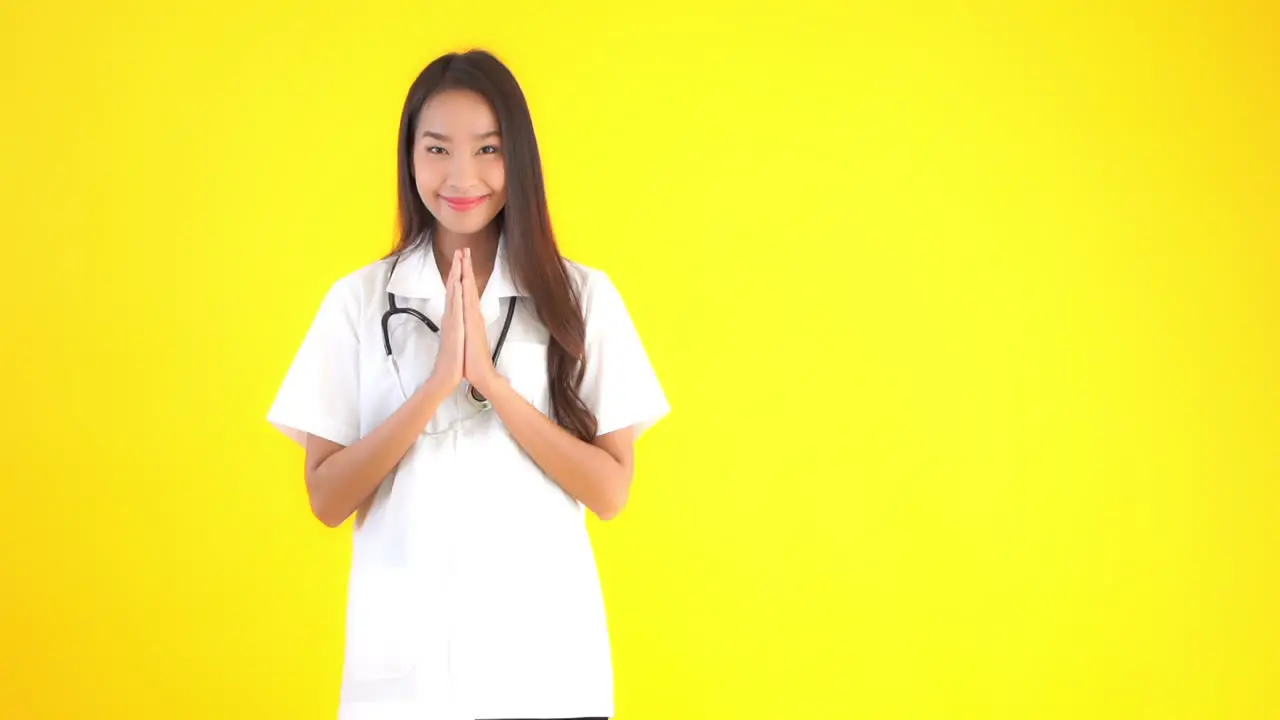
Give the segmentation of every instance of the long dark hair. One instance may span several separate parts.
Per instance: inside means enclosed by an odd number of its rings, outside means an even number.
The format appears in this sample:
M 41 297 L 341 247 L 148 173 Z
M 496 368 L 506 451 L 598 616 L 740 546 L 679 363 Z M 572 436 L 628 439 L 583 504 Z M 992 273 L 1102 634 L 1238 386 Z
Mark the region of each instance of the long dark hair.
M 496 219 L 504 235 L 515 285 L 532 298 L 538 318 L 550 332 L 547 356 L 548 378 L 554 420 L 578 437 L 591 443 L 595 438 L 598 421 L 577 393 L 584 374 L 585 323 L 579 298 L 572 283 L 551 226 L 538 147 L 527 101 L 512 72 L 491 53 L 478 49 L 463 53 L 450 53 L 436 59 L 423 69 L 408 90 L 401 116 L 398 147 L 398 239 L 391 254 L 407 251 L 424 242 L 436 221 L 419 197 L 413 175 L 414 134 L 419 114 L 427 100 L 443 90 L 464 89 L 478 93 L 488 101 L 498 119 L 505 164 L 507 200 Z

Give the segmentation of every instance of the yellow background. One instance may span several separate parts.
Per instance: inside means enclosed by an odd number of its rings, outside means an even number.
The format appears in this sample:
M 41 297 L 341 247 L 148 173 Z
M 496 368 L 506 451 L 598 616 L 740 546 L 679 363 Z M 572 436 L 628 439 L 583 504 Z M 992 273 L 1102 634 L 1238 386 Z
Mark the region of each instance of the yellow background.
M 646 2 L 606 11 L 600 3 L 492 3 L 130 2 L 8 0 L 0 11 L 0 220 L 3 321 L 3 589 L 0 602 L 0 703 L 9 718 L 329 718 L 335 710 L 350 526 L 329 531 L 307 514 L 299 452 L 265 423 L 266 408 L 329 282 L 388 250 L 392 229 L 396 124 L 404 92 L 419 68 L 440 52 L 482 44 L 507 59 L 530 96 L 557 230 L 569 256 L 609 271 L 626 296 L 675 410 L 642 444 L 633 503 L 614 523 L 592 522 L 616 646 L 619 718 L 1272 718 L 1280 716 L 1280 449 L 1280 185 L 1278 13 L 1261 2 L 1065 3 Z

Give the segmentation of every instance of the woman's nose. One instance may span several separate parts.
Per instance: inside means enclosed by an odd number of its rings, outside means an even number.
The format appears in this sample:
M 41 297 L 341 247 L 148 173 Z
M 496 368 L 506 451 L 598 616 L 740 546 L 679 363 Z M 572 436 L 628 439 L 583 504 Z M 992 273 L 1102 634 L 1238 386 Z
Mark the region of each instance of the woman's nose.
M 449 175 L 450 184 L 464 190 L 478 183 L 478 172 L 472 157 L 459 155 L 452 158 Z

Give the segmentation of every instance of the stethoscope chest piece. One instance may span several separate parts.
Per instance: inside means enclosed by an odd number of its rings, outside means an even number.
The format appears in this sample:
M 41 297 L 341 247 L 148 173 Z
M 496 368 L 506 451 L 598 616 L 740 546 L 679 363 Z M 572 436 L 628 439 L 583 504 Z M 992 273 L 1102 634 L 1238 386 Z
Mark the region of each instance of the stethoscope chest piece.
M 486 398 L 473 386 L 469 382 L 466 384 L 467 392 L 467 396 L 473 404 L 482 410 L 488 410 L 492 408 L 492 402 Z

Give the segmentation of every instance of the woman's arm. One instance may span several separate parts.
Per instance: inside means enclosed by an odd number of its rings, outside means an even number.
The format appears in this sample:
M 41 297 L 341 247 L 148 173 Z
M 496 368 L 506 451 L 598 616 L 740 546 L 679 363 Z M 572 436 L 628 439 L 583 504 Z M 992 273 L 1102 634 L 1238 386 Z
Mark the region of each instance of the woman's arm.
M 313 512 L 326 526 L 337 527 L 366 502 L 381 483 L 408 451 L 435 414 L 439 406 L 460 383 L 463 376 L 465 326 L 463 314 L 461 253 L 455 253 L 446 284 L 446 306 L 441 325 L 441 344 L 431 376 L 392 416 L 370 433 L 348 447 L 308 434 L 306 446 L 306 484 Z
M 465 331 L 464 375 L 492 404 L 500 419 L 516 441 L 539 467 L 567 493 L 605 520 L 615 518 L 627 502 L 634 469 L 634 429 L 625 428 L 599 436 L 593 443 L 583 441 L 557 424 L 526 400 L 496 371 L 491 357 L 469 248 L 462 255 L 462 294 Z
M 446 383 L 433 377 L 421 386 L 387 421 L 348 447 L 314 435 L 307 435 L 305 480 L 312 510 L 316 517 L 328 527 L 338 527 L 367 500 L 412 446 L 444 400 L 451 392 Z
M 538 466 L 567 493 L 585 505 L 601 519 L 606 521 L 616 517 L 626 504 L 634 471 L 634 441 L 632 429 L 626 428 L 602 435 L 592 444 L 578 438 L 543 414 L 514 389 L 506 379 L 495 373 L 487 378 L 483 392 L 512 436 Z

